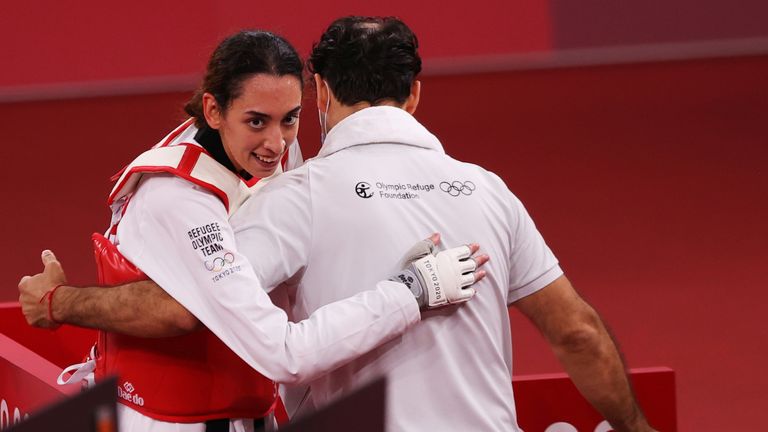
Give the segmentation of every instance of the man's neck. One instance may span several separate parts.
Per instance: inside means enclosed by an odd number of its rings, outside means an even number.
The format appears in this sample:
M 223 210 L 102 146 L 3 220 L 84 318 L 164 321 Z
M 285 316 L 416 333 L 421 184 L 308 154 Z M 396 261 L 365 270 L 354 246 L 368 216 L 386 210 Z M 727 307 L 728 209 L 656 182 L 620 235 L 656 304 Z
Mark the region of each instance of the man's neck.
M 390 106 L 404 109 L 403 105 L 399 104 L 395 101 L 389 100 L 382 101 L 374 105 L 368 102 L 363 101 L 353 105 L 344 105 L 335 100 L 332 100 L 328 115 L 327 126 L 329 131 L 337 124 L 347 117 L 361 110 L 375 106 Z

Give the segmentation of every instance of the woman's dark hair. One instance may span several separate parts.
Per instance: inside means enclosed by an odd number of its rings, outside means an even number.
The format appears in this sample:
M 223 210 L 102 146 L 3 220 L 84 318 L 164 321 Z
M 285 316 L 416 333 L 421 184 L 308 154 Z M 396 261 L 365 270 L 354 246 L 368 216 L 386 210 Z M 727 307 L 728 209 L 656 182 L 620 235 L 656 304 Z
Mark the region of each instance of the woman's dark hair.
M 196 119 L 196 127 L 201 128 L 207 125 L 203 112 L 202 101 L 203 94 L 207 92 L 213 95 L 222 111 L 226 111 L 233 100 L 241 95 L 243 81 L 255 74 L 268 74 L 278 76 L 294 75 L 303 87 L 303 63 L 293 46 L 283 38 L 270 32 L 253 30 L 239 32 L 223 40 L 211 55 L 202 84 L 184 107 L 185 112 Z
M 384 100 L 393 100 L 401 104 L 405 102 L 410 93 L 412 84 L 421 69 L 421 59 L 418 53 L 418 40 L 411 30 L 400 20 L 394 17 L 369 17 L 351 16 L 339 19 L 333 22 L 322 35 L 320 41 L 314 45 L 308 61 L 308 70 L 312 73 L 316 73 L 326 80 L 338 101 L 345 105 L 353 105 L 362 101 L 375 105 Z

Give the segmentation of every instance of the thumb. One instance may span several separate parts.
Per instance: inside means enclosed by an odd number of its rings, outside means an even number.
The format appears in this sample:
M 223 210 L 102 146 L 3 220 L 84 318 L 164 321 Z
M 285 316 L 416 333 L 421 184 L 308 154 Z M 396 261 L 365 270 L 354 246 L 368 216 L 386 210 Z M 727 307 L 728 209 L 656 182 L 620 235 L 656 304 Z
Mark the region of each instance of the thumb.
M 66 277 L 60 263 L 55 256 L 50 250 L 46 250 L 42 252 L 41 257 L 44 267 L 43 273 L 55 279 L 56 281 L 66 283 Z
M 44 266 L 48 266 L 50 264 L 54 262 L 57 262 L 57 259 L 52 251 L 48 250 L 44 250 L 41 255 L 41 259 Z

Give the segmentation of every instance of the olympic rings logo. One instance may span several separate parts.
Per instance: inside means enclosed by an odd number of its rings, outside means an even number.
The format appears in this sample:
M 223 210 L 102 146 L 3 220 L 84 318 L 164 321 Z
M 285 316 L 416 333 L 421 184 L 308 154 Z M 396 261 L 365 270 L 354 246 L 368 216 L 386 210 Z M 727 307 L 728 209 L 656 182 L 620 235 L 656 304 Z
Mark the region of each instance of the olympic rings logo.
M 207 261 L 205 262 L 205 266 L 208 271 L 214 272 L 218 272 L 222 270 L 227 264 L 232 264 L 234 261 L 234 255 L 230 252 L 226 252 L 223 257 L 218 257 L 214 258 L 211 262 Z
M 473 182 L 469 181 L 462 182 L 458 181 L 454 181 L 450 183 L 444 181 L 440 183 L 440 189 L 445 192 L 452 196 L 456 197 L 461 194 L 466 195 L 471 195 L 476 188 L 475 184 Z

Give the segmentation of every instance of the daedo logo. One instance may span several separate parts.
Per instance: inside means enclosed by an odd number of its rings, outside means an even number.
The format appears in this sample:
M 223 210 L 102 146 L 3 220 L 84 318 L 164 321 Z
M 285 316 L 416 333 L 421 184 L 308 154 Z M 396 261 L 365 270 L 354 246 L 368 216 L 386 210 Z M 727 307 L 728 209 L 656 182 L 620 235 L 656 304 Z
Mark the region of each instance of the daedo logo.
M 118 397 L 126 401 L 134 404 L 140 406 L 144 406 L 144 399 L 137 394 L 133 394 L 135 389 L 132 383 L 126 382 L 121 386 L 117 386 L 118 393 Z

